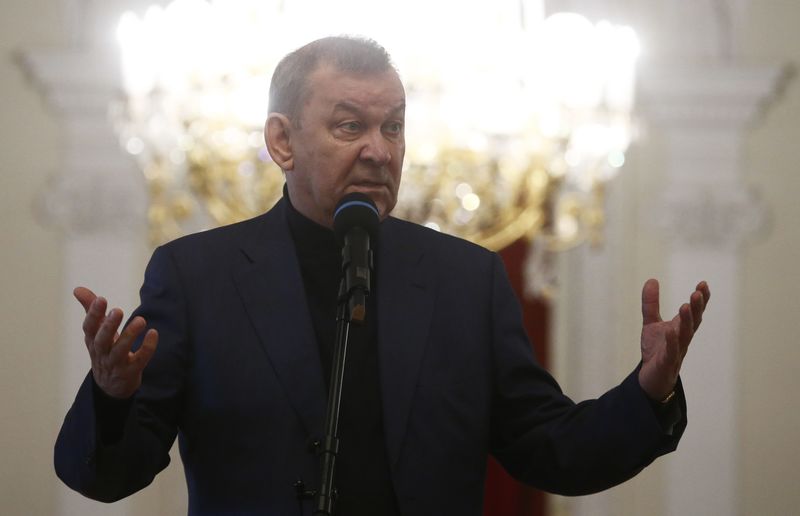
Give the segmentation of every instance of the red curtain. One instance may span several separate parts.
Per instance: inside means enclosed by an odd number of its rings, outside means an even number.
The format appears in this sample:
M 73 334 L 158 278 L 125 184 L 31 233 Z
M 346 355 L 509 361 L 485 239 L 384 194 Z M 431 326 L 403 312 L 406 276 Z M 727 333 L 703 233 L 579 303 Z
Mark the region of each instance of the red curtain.
M 509 476 L 497 462 L 490 458 L 487 470 L 485 489 L 484 516 L 544 516 L 545 506 L 544 493 L 519 483 Z M 524 322 L 529 339 L 533 343 L 536 358 L 544 367 L 548 367 L 549 338 L 549 305 L 545 301 L 537 299 L 526 299 L 523 293 L 523 267 L 528 251 L 528 243 L 521 240 L 509 246 L 499 253 L 505 264 L 511 284 L 522 306 Z

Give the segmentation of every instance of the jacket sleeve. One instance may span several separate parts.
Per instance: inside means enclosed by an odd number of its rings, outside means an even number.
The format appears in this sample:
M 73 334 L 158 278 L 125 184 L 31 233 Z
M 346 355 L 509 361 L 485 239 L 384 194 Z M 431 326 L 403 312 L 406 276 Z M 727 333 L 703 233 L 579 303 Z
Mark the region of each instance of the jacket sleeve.
M 159 337 L 156 352 L 145 369 L 142 384 L 125 411 L 114 406 L 115 413 L 110 414 L 108 404 L 99 399 L 94 387 L 91 372 L 87 375 L 64 421 L 55 445 L 54 462 L 57 475 L 69 487 L 92 499 L 107 502 L 116 501 L 150 484 L 156 474 L 169 464 L 169 451 L 177 434 L 184 381 L 189 365 L 189 336 L 186 330 L 187 309 L 178 272 L 168 247 L 157 248 L 147 268 L 143 285 L 140 291 L 140 305 L 131 316 L 144 316 L 149 328 L 158 329 Z M 104 424 L 122 428 L 110 443 L 102 439 Z M 142 345 L 140 340 L 133 349 Z
M 491 452 L 515 478 L 550 492 L 567 495 L 583 495 L 607 489 L 632 477 L 659 456 L 675 449 L 686 425 L 686 407 L 682 388 L 679 381 L 673 410 L 658 411 L 638 384 L 638 367 L 619 385 L 596 399 L 575 403 L 563 394 L 556 381 L 535 362 L 523 325 L 519 305 L 508 282 L 502 262 L 495 255 L 492 308 L 494 334 L 492 354 L 494 365 L 491 441 Z

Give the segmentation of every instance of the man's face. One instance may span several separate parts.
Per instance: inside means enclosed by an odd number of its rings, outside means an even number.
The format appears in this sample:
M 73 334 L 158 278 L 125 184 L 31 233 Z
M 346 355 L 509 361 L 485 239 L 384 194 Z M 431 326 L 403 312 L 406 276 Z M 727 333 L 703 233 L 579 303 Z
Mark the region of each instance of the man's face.
M 291 202 L 300 212 L 323 226 L 332 227 L 335 206 L 346 193 L 359 192 L 367 194 L 375 203 L 383 220 L 396 205 L 405 148 L 404 129 L 405 95 L 401 81 L 394 70 L 375 74 L 355 75 L 342 72 L 329 65 L 322 65 L 309 76 L 309 94 L 300 111 L 298 124 L 292 124 L 290 142 L 293 158 L 293 169 L 285 171 Z

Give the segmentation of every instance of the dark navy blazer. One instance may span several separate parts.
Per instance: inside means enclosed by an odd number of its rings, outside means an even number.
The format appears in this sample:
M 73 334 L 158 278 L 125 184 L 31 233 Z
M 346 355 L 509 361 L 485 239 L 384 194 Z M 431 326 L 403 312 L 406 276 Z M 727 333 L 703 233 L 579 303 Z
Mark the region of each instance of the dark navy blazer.
M 160 333 L 159 344 L 129 411 L 120 441 L 104 445 L 97 437 L 92 381 L 88 375 L 64 422 L 56 444 L 55 463 L 58 476 L 72 488 L 101 501 L 115 501 L 145 487 L 169 462 L 168 453 L 177 433 L 188 486 L 190 514 L 310 515 L 311 503 L 299 504 L 292 484 L 300 478 L 312 487 L 319 481 L 319 462 L 308 444 L 323 435 L 326 389 L 293 242 L 288 228 L 285 200 L 265 214 L 238 224 L 185 237 L 158 248 L 149 263 L 136 312 Z M 686 424 L 684 416 L 669 434 L 664 432 L 634 373 L 599 399 L 575 404 L 563 394 L 551 376 L 535 363 L 522 323 L 520 311 L 499 256 L 470 243 L 391 217 L 381 224 L 378 262 L 378 349 L 386 448 L 399 507 L 404 515 L 480 515 L 487 455 L 491 453 L 518 479 L 552 492 L 574 495 L 599 491 L 630 478 L 659 455 L 674 450 Z M 686 412 L 682 391 L 679 400 L 683 416 Z

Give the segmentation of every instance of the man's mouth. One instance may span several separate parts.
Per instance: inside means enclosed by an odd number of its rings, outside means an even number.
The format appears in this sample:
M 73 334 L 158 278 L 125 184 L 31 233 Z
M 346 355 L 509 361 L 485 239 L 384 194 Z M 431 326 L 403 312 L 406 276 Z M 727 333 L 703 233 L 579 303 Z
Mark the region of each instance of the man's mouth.
M 385 183 L 367 182 L 361 182 L 357 183 L 351 184 L 351 188 L 359 190 L 374 190 L 388 188 L 388 187 Z

